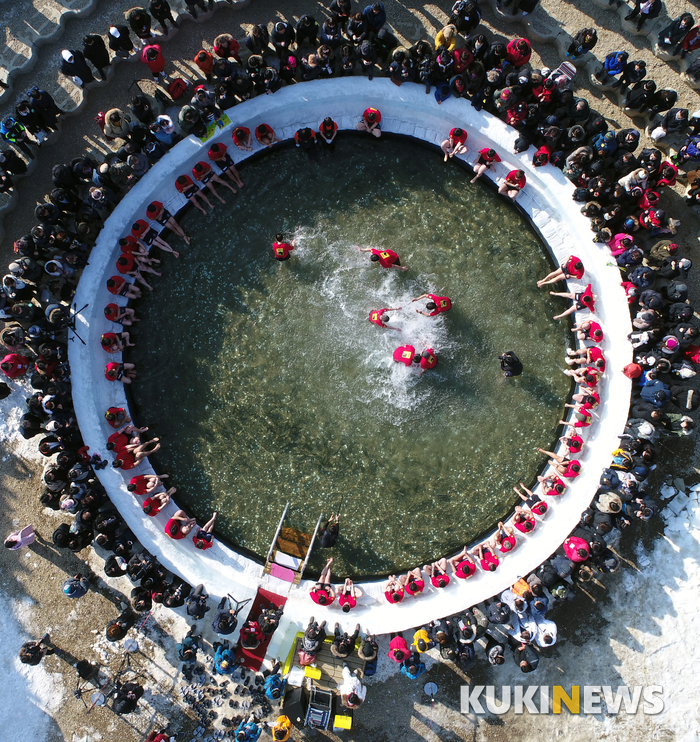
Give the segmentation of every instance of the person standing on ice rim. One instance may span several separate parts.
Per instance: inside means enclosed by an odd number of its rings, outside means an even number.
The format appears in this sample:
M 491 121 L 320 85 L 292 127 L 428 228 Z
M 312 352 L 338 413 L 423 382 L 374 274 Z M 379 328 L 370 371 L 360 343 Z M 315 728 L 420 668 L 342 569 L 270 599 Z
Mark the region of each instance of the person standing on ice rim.
M 293 239 L 289 242 L 284 242 L 284 234 L 278 233 L 275 238 L 275 242 L 273 244 L 273 254 L 275 258 L 280 261 L 289 260 L 291 251 L 295 249 L 297 243 Z
M 373 263 L 379 263 L 384 268 L 395 268 L 404 271 L 408 270 L 407 266 L 402 267 L 400 261 L 398 254 L 391 250 L 387 249 L 377 249 L 368 247 L 362 248 L 356 246 L 356 249 L 361 252 L 371 252 L 370 259 Z

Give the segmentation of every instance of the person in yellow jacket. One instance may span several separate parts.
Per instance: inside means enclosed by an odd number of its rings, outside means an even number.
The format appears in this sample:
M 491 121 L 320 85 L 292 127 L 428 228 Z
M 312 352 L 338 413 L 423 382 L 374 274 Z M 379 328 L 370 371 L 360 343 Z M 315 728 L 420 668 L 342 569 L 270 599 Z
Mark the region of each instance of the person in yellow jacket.
M 272 729 L 272 737 L 275 742 L 284 742 L 290 739 L 292 725 L 290 719 L 285 715 L 281 715 L 276 720 Z
M 440 31 L 438 33 L 435 39 L 435 48 L 439 49 L 442 45 L 447 51 L 451 52 L 457 47 L 457 30 L 455 26 L 450 24 L 446 26 Z
M 430 638 L 429 634 L 425 628 L 421 628 L 414 633 L 413 642 L 412 646 L 420 653 L 425 652 L 432 648 L 435 644 Z

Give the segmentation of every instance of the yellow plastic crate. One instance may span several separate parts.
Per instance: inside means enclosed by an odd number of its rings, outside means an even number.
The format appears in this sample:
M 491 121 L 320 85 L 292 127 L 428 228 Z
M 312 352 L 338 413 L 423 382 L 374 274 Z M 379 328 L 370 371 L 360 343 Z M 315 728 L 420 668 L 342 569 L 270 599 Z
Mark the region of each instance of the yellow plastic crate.
M 333 723 L 333 731 L 342 730 L 350 730 L 352 727 L 352 723 L 353 719 L 352 716 L 344 715 L 335 715 Z
M 305 676 L 315 680 L 319 680 L 321 678 L 322 672 L 320 668 L 316 668 L 311 666 L 305 666 Z

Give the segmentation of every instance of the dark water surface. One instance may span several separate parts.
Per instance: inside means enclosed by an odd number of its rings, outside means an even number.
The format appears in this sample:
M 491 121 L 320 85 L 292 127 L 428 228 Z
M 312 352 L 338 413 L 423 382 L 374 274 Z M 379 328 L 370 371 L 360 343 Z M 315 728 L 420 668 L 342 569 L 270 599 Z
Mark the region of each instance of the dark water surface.
M 218 186 L 227 203 L 206 217 L 191 210 L 181 221 L 193 238 L 190 249 L 171 238 L 182 257 L 163 256 L 163 278 L 154 278 L 156 290 L 137 306 L 142 320 L 134 333 L 139 379 L 131 386 L 138 419 L 164 440 L 158 462 L 178 488 L 177 501 L 203 521 L 218 510 L 217 535 L 264 558 L 286 502 L 290 501 L 291 523 L 313 529 L 319 514 L 334 512 L 342 501 L 342 537 L 334 550 L 336 574 L 357 576 L 397 571 L 458 548 L 504 516 L 513 504 L 512 483 L 531 481 L 540 458 L 534 447 L 551 445 L 570 383 L 559 369 L 567 338 L 564 324 L 550 322 L 557 310 L 546 291 L 537 289 L 534 282 L 551 268 L 544 249 L 518 213 L 483 184 L 469 185 L 467 173 L 416 143 L 348 137 L 314 159 L 293 149 L 272 152 L 240 169 L 245 186 L 236 196 Z M 422 377 L 391 359 L 394 348 L 407 342 L 419 349 L 434 347 L 440 364 Z M 453 310 L 435 320 L 419 316 L 410 300 L 426 292 L 452 297 Z M 397 251 L 410 271 L 382 270 L 353 246 L 382 246 Z M 289 262 L 272 259 L 271 243 L 278 229 L 293 234 L 299 245 Z M 524 377 L 507 381 L 501 377 L 497 355 L 515 349 L 526 367 Z M 391 319 L 403 332 L 383 331 L 366 320 L 371 309 L 403 306 Z M 318 551 L 310 565 L 317 570 L 326 554 Z

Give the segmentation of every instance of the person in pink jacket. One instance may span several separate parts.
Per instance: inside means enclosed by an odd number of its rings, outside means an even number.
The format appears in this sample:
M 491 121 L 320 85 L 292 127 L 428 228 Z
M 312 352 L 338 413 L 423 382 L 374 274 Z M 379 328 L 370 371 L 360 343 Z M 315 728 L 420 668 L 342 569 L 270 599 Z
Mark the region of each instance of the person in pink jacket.
M 563 546 L 566 555 L 572 562 L 579 563 L 586 561 L 589 558 L 590 554 L 588 543 L 584 540 L 578 537 L 573 536 L 568 538 L 564 541 Z
M 391 660 L 397 663 L 402 663 L 411 653 L 407 642 L 401 634 L 393 634 L 390 642 L 390 646 L 388 656 Z
M 165 64 L 165 58 L 162 53 L 161 47 L 157 44 L 152 44 L 144 47 L 141 56 L 141 62 L 147 65 L 156 81 L 160 79 L 165 82 L 166 76 L 164 72 Z

